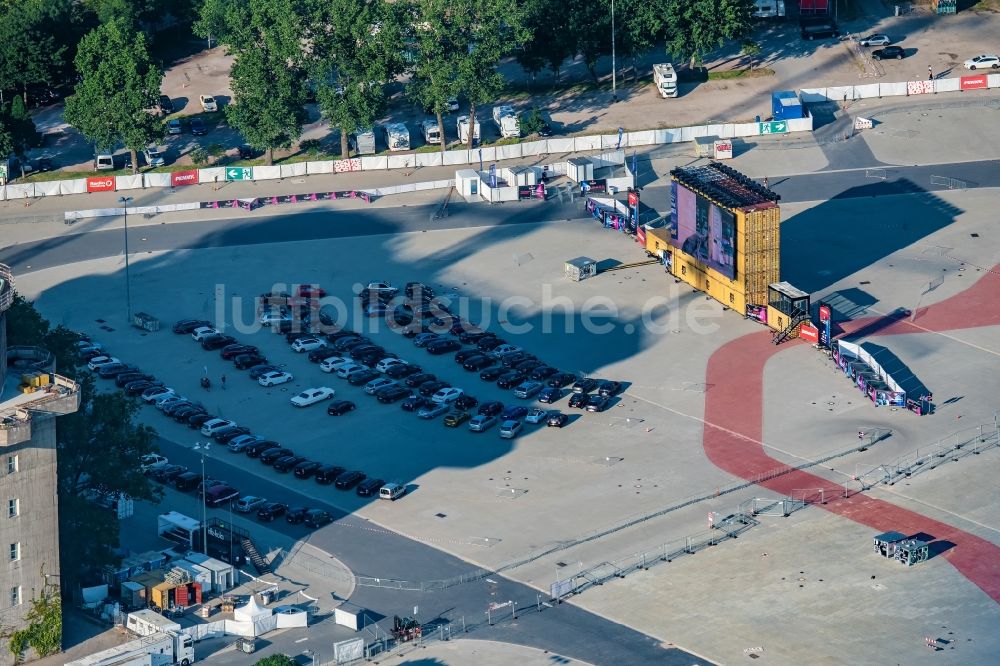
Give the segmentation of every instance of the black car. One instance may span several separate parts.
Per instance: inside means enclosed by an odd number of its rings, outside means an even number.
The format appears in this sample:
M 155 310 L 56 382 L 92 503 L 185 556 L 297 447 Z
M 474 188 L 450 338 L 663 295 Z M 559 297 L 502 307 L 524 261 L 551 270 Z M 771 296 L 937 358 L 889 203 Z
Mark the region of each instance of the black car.
M 307 460 L 300 463 L 293 468 L 293 473 L 296 477 L 304 479 L 308 478 L 314 474 L 322 465 L 321 463 Z
M 423 372 L 420 366 L 407 363 L 399 363 L 391 366 L 386 370 L 385 375 L 393 379 L 402 379 Z
M 154 479 L 162 483 L 168 483 L 172 481 L 177 477 L 189 471 L 188 467 L 181 465 L 169 464 L 155 469 L 151 475 Z
M 253 444 L 245 449 L 246 455 L 251 458 L 255 458 L 259 457 L 269 450 L 282 448 L 278 443 L 272 440 L 262 440 Z
M 278 446 L 276 447 L 269 448 L 259 455 L 262 464 L 269 465 L 273 465 L 278 460 L 285 457 L 294 455 L 293 451 L 287 448 Z
M 549 415 L 546 423 L 548 427 L 563 427 L 569 420 L 569 416 L 559 412 L 551 412 Z
M 815 23 L 807 23 L 801 26 L 801 39 L 812 40 L 819 38 L 839 37 L 839 29 L 835 24 L 827 20 L 822 20 Z
M 503 344 L 506 344 L 506 341 L 492 334 L 489 336 L 483 337 L 478 341 L 477 346 L 481 351 L 489 351 Z
M 326 511 L 319 509 L 314 509 L 307 512 L 304 518 L 303 523 L 308 527 L 315 529 L 322 527 L 333 522 L 333 516 Z
M 405 379 L 404 384 L 411 388 L 415 388 L 427 382 L 436 380 L 436 378 L 433 374 L 427 373 L 420 373 L 409 376 Z
M 546 385 L 555 388 L 561 388 L 573 383 L 577 380 L 576 376 L 570 373 L 558 372 L 548 378 Z
M 521 351 L 505 355 L 499 362 L 506 368 L 510 368 L 523 361 L 535 359 L 535 358 L 526 352 Z
M 303 522 L 310 509 L 303 507 L 288 508 L 285 513 L 286 521 L 290 524 L 298 524 Z
M 414 338 L 419 334 L 429 332 L 429 327 L 422 322 L 420 323 L 407 325 L 399 331 L 405 338 Z
M 168 416 L 173 416 L 175 412 L 194 406 L 194 403 L 187 401 L 179 401 L 165 406 L 162 410 L 163 413 Z
M 192 134 L 198 136 L 207 134 L 207 128 L 203 120 L 198 117 L 194 117 L 190 122 L 190 127 Z
M 267 363 L 267 359 L 265 357 L 255 354 L 243 354 L 238 356 L 233 360 L 234 366 L 238 369 L 243 370 Z
M 310 351 L 307 356 L 308 360 L 313 363 L 319 363 L 333 355 L 330 349 L 324 347 Z
M 168 115 L 174 112 L 174 107 L 172 101 L 169 96 L 165 95 L 159 95 L 159 106 L 160 110 L 164 115 Z
M 588 399 L 585 408 L 589 412 L 601 412 L 605 410 L 609 403 L 609 398 L 598 394 L 591 394 Z
M 448 387 L 448 383 L 441 381 L 428 381 L 418 387 L 417 390 L 420 395 L 428 398 L 441 389 Z
M 496 385 L 500 388 L 506 390 L 510 389 L 524 381 L 526 377 L 526 374 L 521 372 L 509 372 L 496 379 Z
M 569 403 L 569 407 L 582 409 L 586 408 L 590 395 L 587 393 L 574 393 L 570 398 Z
M 366 478 L 366 475 L 360 471 L 355 470 L 346 472 L 337 478 L 334 485 L 338 489 L 343 490 L 347 490 L 354 487 Z
M 543 366 L 533 369 L 529 375 L 530 379 L 538 381 L 544 380 L 558 373 L 558 370 L 549 366 Z
M 220 352 L 221 359 L 230 360 L 242 354 L 254 354 L 260 351 L 257 347 L 240 343 L 224 346 Z
M 433 298 L 435 294 L 433 288 L 418 282 L 408 282 L 404 288 L 404 293 L 407 298 Z
M 886 47 L 872 51 L 872 57 L 875 60 L 890 59 L 902 59 L 906 56 L 905 51 L 902 47 L 896 46 L 886 46 Z
M 201 342 L 201 345 L 204 350 L 211 351 L 218 350 L 230 344 L 233 344 L 237 342 L 233 336 L 218 334 L 204 338 Z
M 257 149 L 247 144 L 241 144 L 238 149 L 240 159 L 248 160 L 256 158 L 261 152 Z
M 453 339 L 436 340 L 426 346 L 426 350 L 433 355 L 439 355 L 458 350 L 462 347 L 461 343 Z
M 620 382 L 610 380 L 601 382 L 597 390 L 599 396 L 606 397 L 610 397 L 616 395 L 621 390 L 621 386 Z
M 501 376 L 508 373 L 509 369 L 498 366 L 494 366 L 480 372 L 480 379 L 487 381 L 495 381 Z
M 483 415 L 494 416 L 498 415 L 503 411 L 504 407 L 503 403 L 496 401 L 489 401 L 481 405 L 477 411 L 478 414 Z
M 265 363 L 250 367 L 248 375 L 251 379 L 256 379 L 269 372 L 282 370 L 277 366 Z
M 100 377 L 106 379 L 110 379 L 116 377 L 121 374 L 139 372 L 138 368 L 134 366 L 123 364 L 110 364 L 108 365 L 100 366 L 97 372 Z
M 304 456 L 288 455 L 290 456 L 284 456 L 274 461 L 273 468 L 280 473 L 286 473 L 292 470 L 301 463 L 308 461 Z
M 361 482 L 356 489 L 356 494 L 361 497 L 365 497 L 378 496 L 380 488 L 385 484 L 385 480 L 376 478 L 369 478 Z
M 174 325 L 174 333 L 191 333 L 194 329 L 206 326 L 211 327 L 212 323 L 203 319 L 182 319 Z
M 328 342 L 333 343 L 342 339 L 356 337 L 360 336 L 357 332 L 347 329 L 341 329 L 336 331 L 328 332 L 325 336 Z
M 235 426 L 237 427 L 227 428 L 212 435 L 215 441 L 221 444 L 227 444 L 238 436 L 250 434 L 250 429 L 244 426 Z
M 462 410 L 466 410 L 474 408 L 478 405 L 478 399 L 468 394 L 464 393 L 455 400 L 453 404 L 456 409 Z
M 481 350 L 469 348 L 461 350 L 455 353 L 454 358 L 455 362 L 461 365 L 465 363 L 468 359 L 479 356 L 483 356 Z
M 551 404 L 562 398 L 562 390 L 556 386 L 546 386 L 538 396 L 537 401 Z
M 123 389 L 125 394 L 131 396 L 137 396 L 147 389 L 157 386 L 163 386 L 163 382 L 143 380 L 138 380 L 125 385 Z
M 529 360 L 524 360 L 514 365 L 512 369 L 526 374 L 536 369 L 544 366 L 544 363 L 538 360 L 528 359 Z
M 387 358 L 396 358 L 395 354 L 381 350 L 376 350 L 361 355 L 355 358 L 354 360 L 363 365 L 373 367 L 380 361 Z
M 588 378 L 581 378 L 575 382 L 572 389 L 574 393 L 588 393 L 596 388 L 598 384 L 596 380 Z
M 262 521 L 267 522 L 273 521 L 276 518 L 286 514 L 288 510 L 288 506 L 284 504 L 276 502 L 271 502 L 261 507 L 257 512 L 257 518 Z
M 422 408 L 432 403 L 429 399 L 418 395 L 412 395 L 412 396 L 402 401 L 401 407 L 404 411 L 413 412 L 418 411 Z
M 337 351 L 343 352 L 364 344 L 372 344 L 367 339 L 359 335 L 338 339 L 333 345 L 333 349 Z
M 195 414 L 207 413 L 207 410 L 203 406 L 197 405 L 188 405 L 174 412 L 171 416 L 176 422 L 186 423 L 188 418 Z
M 355 403 L 347 400 L 335 400 L 328 405 L 327 410 L 327 415 L 342 415 L 354 410 L 356 407 Z
M 187 422 L 188 426 L 193 429 L 200 429 L 204 423 L 215 418 L 213 415 L 206 413 L 199 413 L 188 417 Z
M 173 483 L 176 489 L 182 492 L 186 492 L 195 489 L 200 482 L 201 476 L 198 472 L 184 472 L 173 479 Z
M 409 326 L 413 323 L 414 319 L 413 313 L 403 306 L 401 306 L 386 314 L 387 322 L 393 326 L 400 328 L 404 328 Z
M 314 479 L 317 484 L 324 485 L 332 484 L 338 477 L 347 470 L 343 467 L 332 465 L 323 465 L 314 472 Z
M 481 354 L 477 354 L 465 360 L 463 364 L 463 368 L 468 371 L 480 371 L 490 366 L 495 362 L 487 356 Z
M 467 330 L 459 334 L 459 340 L 465 344 L 474 344 L 485 337 L 488 337 L 494 335 L 486 331 L 476 330 Z
M 354 386 L 360 386 L 380 376 L 378 372 L 373 369 L 369 368 L 355 373 L 348 378 L 348 383 Z
M 378 345 L 370 344 L 365 344 L 352 347 L 347 354 L 352 358 L 355 359 L 366 354 L 377 351 L 385 351 L 384 348 Z
M 133 372 L 131 373 L 121 373 L 115 377 L 115 383 L 118 388 L 123 388 L 128 384 L 137 381 L 143 380 L 150 381 L 155 378 L 151 375 L 140 372 Z
M 411 392 L 406 388 L 398 385 L 385 387 L 374 394 L 379 402 L 385 404 L 391 404 L 409 396 Z

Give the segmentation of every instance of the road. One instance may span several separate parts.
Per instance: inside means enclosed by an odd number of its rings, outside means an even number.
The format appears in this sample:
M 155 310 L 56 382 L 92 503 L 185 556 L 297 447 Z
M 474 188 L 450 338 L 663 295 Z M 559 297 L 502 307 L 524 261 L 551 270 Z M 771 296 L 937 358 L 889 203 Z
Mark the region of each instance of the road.
M 217 220 L 148 226 L 129 234 L 137 252 L 166 251 L 402 233 L 432 229 L 454 229 L 586 218 L 578 201 L 563 204 L 551 199 L 548 203 L 525 203 L 492 206 L 459 202 L 451 204 L 449 217 L 431 222 L 432 206 L 405 206 L 384 210 L 336 211 L 317 209 L 295 214 L 262 214 L 249 222 L 244 219 Z M 782 203 L 808 202 L 947 191 L 956 185 L 968 187 L 1000 187 L 1000 172 L 991 160 L 935 165 L 911 166 L 878 165 L 874 167 L 815 172 L 780 178 L 768 185 L 782 197 Z M 120 230 L 107 230 L 75 234 L 25 243 L 0 250 L 0 261 L 12 267 L 17 275 L 71 263 L 119 255 L 121 243 Z M 669 187 L 658 182 L 643 188 L 644 220 L 655 212 L 669 210 Z M 931 182 L 933 176 L 946 176 L 954 181 Z M 639 173 L 650 170 L 640 160 Z

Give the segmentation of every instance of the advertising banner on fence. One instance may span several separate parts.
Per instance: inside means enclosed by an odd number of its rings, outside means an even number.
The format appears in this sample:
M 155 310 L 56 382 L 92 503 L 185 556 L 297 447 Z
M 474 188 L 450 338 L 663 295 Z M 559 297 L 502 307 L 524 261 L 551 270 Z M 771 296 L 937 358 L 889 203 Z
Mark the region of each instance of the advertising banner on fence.
M 87 177 L 87 192 L 97 192 L 114 191 L 116 181 L 114 176 L 104 176 L 100 177 Z
M 765 324 L 767 323 L 767 310 L 766 306 L 762 306 L 747 304 L 746 307 L 746 318 L 754 319 Z
M 197 170 L 186 170 L 184 171 L 176 171 L 171 173 L 171 187 L 185 186 L 198 184 L 199 180 L 199 175 Z
M 819 342 L 819 332 L 817 328 L 810 324 L 802 324 L 800 328 L 799 337 L 805 341 L 815 344 Z
M 607 179 L 594 179 L 592 180 L 587 180 L 581 181 L 581 188 L 584 189 L 587 194 L 602 194 L 607 192 Z
M 986 89 L 988 85 L 987 75 L 982 75 L 964 76 L 960 78 L 960 89 L 964 91 L 967 90 L 973 90 Z
M 518 200 L 525 200 L 535 198 L 545 200 L 545 187 L 544 183 L 538 183 L 535 185 L 518 185 Z

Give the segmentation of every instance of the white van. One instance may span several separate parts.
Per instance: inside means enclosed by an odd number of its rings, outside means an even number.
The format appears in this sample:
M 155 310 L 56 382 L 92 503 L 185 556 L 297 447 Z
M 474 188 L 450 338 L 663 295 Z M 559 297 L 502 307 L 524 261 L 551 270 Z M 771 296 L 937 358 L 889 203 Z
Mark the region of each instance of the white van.
M 235 422 L 223 419 L 217 419 L 219 418 L 210 420 L 203 424 L 201 431 L 202 435 L 209 437 L 221 429 L 236 425 Z
M 100 152 L 95 157 L 95 170 L 115 170 L 114 158 L 113 154 L 109 152 Z
M 379 493 L 379 498 L 381 499 L 393 501 L 405 494 L 406 490 L 405 485 L 393 483 L 387 483 L 380 488 Z

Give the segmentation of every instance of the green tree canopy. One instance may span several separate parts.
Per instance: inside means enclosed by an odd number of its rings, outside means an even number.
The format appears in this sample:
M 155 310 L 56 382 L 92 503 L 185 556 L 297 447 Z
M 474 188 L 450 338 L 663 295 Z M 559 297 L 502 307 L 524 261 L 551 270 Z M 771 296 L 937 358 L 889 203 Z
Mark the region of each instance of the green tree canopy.
M 297 662 L 292 658 L 283 654 L 272 655 L 259 660 L 253 664 L 255 666 L 296 666 Z
M 0 89 L 20 89 L 27 99 L 29 86 L 37 84 L 54 84 L 65 65 L 67 47 L 59 36 L 60 30 L 64 30 L 70 15 L 70 0 L 20 0 L 0 5 Z
M 665 29 L 667 52 L 678 58 L 688 59 L 693 66 L 715 49 L 720 47 L 728 40 L 742 39 L 753 31 L 752 13 L 754 0 L 691 0 L 687 2 L 665 2 L 662 16 Z
M 66 100 L 65 118 L 99 149 L 110 149 L 121 143 L 130 150 L 134 170 L 138 163 L 137 152 L 163 136 L 162 122 L 149 111 L 157 104 L 163 74 L 151 63 L 143 33 L 131 31 L 125 19 L 112 19 L 94 29 L 81 40 L 75 60 L 76 68 L 83 80 L 77 84 L 75 94 Z

